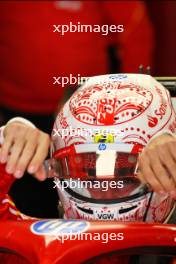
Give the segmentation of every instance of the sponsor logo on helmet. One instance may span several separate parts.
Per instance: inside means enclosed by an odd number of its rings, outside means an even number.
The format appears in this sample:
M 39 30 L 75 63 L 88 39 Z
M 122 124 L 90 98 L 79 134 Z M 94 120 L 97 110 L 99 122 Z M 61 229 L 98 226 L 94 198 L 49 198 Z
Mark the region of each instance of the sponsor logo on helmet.
M 88 227 L 89 227 L 89 223 L 85 221 L 71 220 L 43 220 L 35 222 L 31 226 L 31 232 L 37 235 L 57 235 L 72 234 L 76 234 L 81 233 L 87 231 Z
M 106 144 L 102 143 L 100 145 L 99 143 L 98 149 L 101 150 L 105 150 L 106 148 Z
M 112 212 L 105 211 L 107 212 L 103 212 L 99 211 L 94 213 L 96 214 L 96 219 L 99 220 L 113 220 L 115 216 L 115 213 L 111 211 Z
M 128 76 L 124 74 L 120 74 L 118 75 L 111 75 L 110 74 L 109 79 L 114 80 L 119 80 L 127 78 Z
M 98 219 L 103 220 L 113 220 L 114 218 L 114 214 L 109 214 L 105 213 L 107 214 L 97 214 L 98 218 Z

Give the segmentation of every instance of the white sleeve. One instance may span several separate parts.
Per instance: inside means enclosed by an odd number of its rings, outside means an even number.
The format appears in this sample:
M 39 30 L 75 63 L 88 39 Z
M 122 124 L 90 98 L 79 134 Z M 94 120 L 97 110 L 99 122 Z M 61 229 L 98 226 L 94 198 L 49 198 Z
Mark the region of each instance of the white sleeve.
M 24 118 L 19 117 L 15 117 L 15 118 L 10 119 L 7 123 L 6 125 L 13 122 L 20 122 L 24 124 L 28 125 L 34 128 L 35 128 L 35 125 L 31 122 Z M 6 126 L 2 126 L 1 128 L 0 126 L 0 145 L 3 144 L 4 138 L 3 132 L 5 127 Z

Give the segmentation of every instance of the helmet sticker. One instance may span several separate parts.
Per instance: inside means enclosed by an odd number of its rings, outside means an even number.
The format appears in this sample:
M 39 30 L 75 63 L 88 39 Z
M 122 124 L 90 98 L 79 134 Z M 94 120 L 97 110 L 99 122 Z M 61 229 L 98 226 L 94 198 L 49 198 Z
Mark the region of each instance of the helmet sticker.
M 101 150 L 105 150 L 106 148 L 106 144 L 102 143 L 100 144 L 99 145 L 98 149 Z
M 109 133 L 97 133 L 93 135 L 94 144 L 95 143 L 101 143 L 99 142 L 106 143 L 114 143 L 114 135 Z

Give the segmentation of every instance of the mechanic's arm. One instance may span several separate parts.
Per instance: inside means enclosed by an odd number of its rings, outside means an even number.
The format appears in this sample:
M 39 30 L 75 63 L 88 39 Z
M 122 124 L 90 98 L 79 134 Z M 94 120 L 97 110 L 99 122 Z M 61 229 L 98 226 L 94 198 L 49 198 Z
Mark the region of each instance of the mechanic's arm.
M 3 129 L 1 127 L 1 142 L 2 146 L 0 150 L 0 163 L 6 163 L 6 170 L 9 174 L 13 174 L 15 178 L 21 178 L 26 170 L 30 173 L 34 175 L 38 180 L 43 180 L 46 178 L 44 169 L 42 164 L 48 153 L 50 142 L 49 135 L 36 128 L 33 124 L 26 120 L 21 118 L 15 118 L 9 121 Z
M 169 193 L 176 200 L 176 137 L 168 134 L 163 134 L 153 139 L 144 150 L 141 155 L 139 159 L 139 173 L 138 175 L 142 182 L 149 184 L 154 191 L 162 193 Z

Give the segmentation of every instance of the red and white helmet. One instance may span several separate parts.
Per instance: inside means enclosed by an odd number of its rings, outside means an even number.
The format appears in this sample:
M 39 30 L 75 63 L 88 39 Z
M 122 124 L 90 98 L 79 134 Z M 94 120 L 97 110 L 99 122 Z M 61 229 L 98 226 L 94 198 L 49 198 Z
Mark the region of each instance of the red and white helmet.
M 159 83 L 155 79 L 148 75 L 138 74 L 113 74 L 107 75 L 92 77 L 76 91 L 62 109 L 58 115 L 55 122 L 52 134 L 53 145 L 52 150 L 52 155 L 57 161 L 57 170 L 60 178 L 55 180 L 66 218 L 73 218 L 133 221 L 164 222 L 173 208 L 173 200 L 167 195 L 161 195 L 151 192 L 143 185 L 139 181 L 135 176 L 135 172 L 138 156 L 143 147 L 155 136 L 161 133 L 174 133 L 176 128 L 176 116 L 171 103 L 169 92 Z

